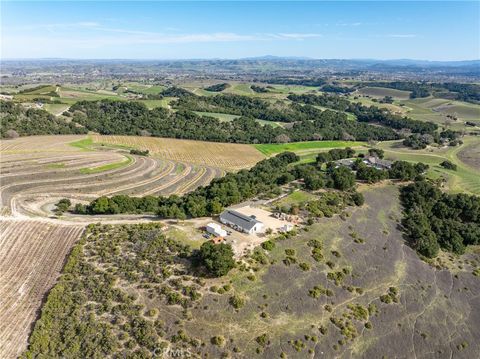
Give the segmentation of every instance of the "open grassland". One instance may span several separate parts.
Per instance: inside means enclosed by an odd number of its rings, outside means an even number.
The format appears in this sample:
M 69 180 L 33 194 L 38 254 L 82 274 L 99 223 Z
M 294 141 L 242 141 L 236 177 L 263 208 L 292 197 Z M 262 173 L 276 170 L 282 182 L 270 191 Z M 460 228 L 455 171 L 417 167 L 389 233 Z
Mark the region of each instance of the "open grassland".
M 285 206 L 289 207 L 292 205 L 298 205 L 305 202 L 314 200 L 318 197 L 313 194 L 312 193 L 301 190 L 297 190 L 275 202 L 275 205 L 280 207 Z
M 138 102 L 145 104 L 149 109 L 153 109 L 158 107 L 169 108 L 169 106 L 170 102 L 174 99 L 171 97 L 166 97 L 160 100 L 138 100 Z
M 197 114 L 201 116 L 207 116 L 216 118 L 223 122 L 227 122 L 232 121 L 237 118 L 242 117 L 238 115 L 227 114 L 223 113 L 207 112 L 193 111 Z
M 409 91 L 405 91 L 394 89 L 378 87 L 364 87 L 360 89 L 357 92 L 363 95 L 368 95 L 372 97 L 378 98 L 382 98 L 386 96 L 390 96 L 394 98 L 394 99 L 398 99 L 405 100 L 409 98 L 410 93 Z
M 466 145 L 461 148 L 461 150 L 456 153 L 456 156 L 460 161 L 478 171 L 480 176 L 480 141 L 469 141 Z
M 364 97 L 360 97 L 356 99 L 355 100 L 356 95 L 350 95 L 349 100 L 353 102 L 358 102 L 365 106 L 375 106 L 380 108 L 384 108 L 390 111 L 395 114 L 400 115 L 405 115 L 407 111 L 404 107 L 400 105 L 401 101 L 397 101 L 392 104 L 386 103 L 381 103 L 372 101 L 372 98 Z
M 201 116 L 207 116 L 216 118 L 223 122 L 233 121 L 235 119 L 240 117 L 242 116 L 222 113 L 206 112 L 193 111 L 197 114 Z M 256 119 L 257 122 L 263 125 L 269 125 L 275 128 L 276 127 L 283 127 L 282 123 L 278 122 Z
M 30 355 L 48 353 L 50 348 L 62 347 L 63 333 L 72 341 L 80 341 L 98 351 L 103 350 L 89 336 L 68 330 L 81 322 L 91 328 L 104 328 L 99 335 L 109 338 L 105 356 L 119 356 L 143 347 L 144 357 L 149 358 L 156 347 L 180 348 L 197 357 L 274 358 L 350 358 L 355 357 L 370 358 L 397 357 L 400 352 L 405 358 L 425 358 L 434 353 L 437 358 L 474 358 L 480 350 L 480 322 L 477 309 L 480 304 L 480 283 L 472 272 L 480 266 L 478 254 L 468 253 L 460 257 L 446 255 L 437 267 L 424 263 L 413 250 L 405 245 L 398 227 L 400 212 L 397 187 L 390 185 L 363 188 L 367 203 L 361 208 L 348 209 L 349 216 L 321 219 L 296 236 L 276 241 L 272 250 L 259 249 L 223 278 L 197 278 L 186 260 L 175 260 L 180 248 L 176 242 L 174 230 L 168 232 L 164 238 L 161 226 L 94 226 L 78 245 L 68 264 L 68 274 L 49 298 L 48 306 L 30 343 Z M 163 270 L 161 276 L 153 269 L 160 265 Z M 62 298 L 79 298 L 78 301 L 62 301 Z M 106 297 L 116 297 L 116 302 L 107 301 Z M 77 346 L 72 346 L 72 352 L 78 351 Z M 68 315 L 74 309 L 76 316 Z
M 120 145 L 143 150 L 148 149 L 153 156 L 176 161 L 213 166 L 230 170 L 236 170 L 253 166 L 264 157 L 250 145 L 219 143 L 199 141 L 149 137 L 133 136 L 103 136 L 93 135 L 94 142 L 112 145 Z
M 480 105 L 473 104 L 459 101 L 449 100 L 438 98 L 428 97 L 430 98 L 415 99 L 403 101 L 406 114 L 414 119 L 422 121 L 431 121 L 442 125 L 447 124 L 453 129 L 459 130 L 465 128 L 464 123 L 466 121 L 470 121 L 475 123 L 480 127 Z M 448 120 L 447 115 L 453 115 L 457 117 L 457 121 Z
M 320 152 L 320 151 L 334 148 L 357 147 L 363 146 L 366 144 L 364 142 L 348 141 L 309 141 L 305 142 L 296 142 L 281 144 L 263 144 L 253 145 L 256 149 L 262 153 L 267 156 L 271 156 L 282 152 L 287 151 L 295 152 L 297 155 L 302 156 Z
M 61 115 L 64 112 L 69 108 L 69 105 L 67 104 L 44 104 L 44 109 L 54 115 L 57 116 Z
M 32 325 L 37 317 L 45 296 L 54 284 L 63 266 L 66 257 L 75 241 L 79 238 L 83 230 L 83 226 L 64 226 L 26 220 L 7 220 L 3 218 L 0 224 L 0 357 L 5 359 L 16 358 L 25 350 Z
M 128 89 L 126 90 L 131 90 L 138 93 L 145 94 L 158 94 L 162 92 L 165 88 L 164 86 L 158 85 L 145 85 L 137 83 L 125 83 L 124 86 Z
M 428 148 L 424 150 L 413 150 L 405 147 L 398 141 L 391 141 L 380 143 L 378 147 L 384 149 L 386 159 L 403 160 L 415 162 L 422 162 L 431 166 L 427 174 L 433 179 L 442 177 L 448 180 L 446 184 L 449 190 L 453 192 L 463 192 L 480 195 L 480 175 L 478 165 L 475 166 L 472 162 L 479 163 L 473 159 L 462 161 L 462 157 L 468 156 L 468 153 L 477 151 L 480 144 L 480 138 L 476 137 L 465 137 L 463 145 L 455 147 L 439 148 Z M 439 165 L 445 160 L 449 160 L 457 165 L 457 171 L 445 169 Z

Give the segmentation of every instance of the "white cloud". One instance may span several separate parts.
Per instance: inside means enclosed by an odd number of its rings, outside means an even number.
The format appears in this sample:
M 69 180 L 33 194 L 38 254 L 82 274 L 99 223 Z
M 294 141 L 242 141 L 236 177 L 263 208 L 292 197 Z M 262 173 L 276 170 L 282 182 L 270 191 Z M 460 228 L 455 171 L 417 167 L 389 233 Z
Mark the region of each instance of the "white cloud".
M 276 38 L 285 39 L 290 39 L 303 40 L 309 38 L 315 38 L 322 37 L 322 34 L 314 33 L 277 33 L 279 34 L 274 34 L 272 35 Z
M 351 23 L 338 23 L 335 25 L 340 26 L 350 26 L 354 27 L 359 26 L 363 24 L 362 22 L 353 22 Z
M 395 38 L 414 38 L 418 36 L 414 34 L 388 34 L 390 35 L 386 35 L 386 37 Z

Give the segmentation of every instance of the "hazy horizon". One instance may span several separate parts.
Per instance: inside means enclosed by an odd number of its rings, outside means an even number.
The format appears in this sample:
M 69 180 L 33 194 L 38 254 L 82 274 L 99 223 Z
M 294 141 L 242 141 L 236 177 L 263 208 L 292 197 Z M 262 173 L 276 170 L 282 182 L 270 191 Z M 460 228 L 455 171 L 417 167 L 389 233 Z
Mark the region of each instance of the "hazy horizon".
M 38 60 L 36 61 L 49 60 L 90 61 L 203 61 L 218 60 L 222 61 L 241 60 L 259 60 L 263 59 L 268 60 L 309 60 L 340 61 L 375 61 L 388 62 L 401 61 L 443 63 L 468 62 L 475 62 L 480 61 L 480 58 L 452 60 L 423 59 L 411 58 L 387 58 L 383 59 L 379 58 L 320 58 L 290 55 L 283 56 L 269 55 L 258 55 L 260 56 L 244 57 L 228 57 L 192 58 L 79 58 L 57 57 L 42 57 L 20 58 L 0 58 L 0 61 L 27 61 Z

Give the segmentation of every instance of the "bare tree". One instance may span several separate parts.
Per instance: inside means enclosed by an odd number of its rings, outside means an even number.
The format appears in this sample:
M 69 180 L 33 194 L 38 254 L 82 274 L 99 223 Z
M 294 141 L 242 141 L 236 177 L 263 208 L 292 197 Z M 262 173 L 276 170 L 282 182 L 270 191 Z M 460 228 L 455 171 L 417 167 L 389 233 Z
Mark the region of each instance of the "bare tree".
M 275 137 L 275 141 L 278 143 L 286 143 L 290 142 L 290 137 L 285 134 L 281 134 Z
M 14 139 L 19 137 L 19 136 L 18 132 L 12 129 L 8 130 L 7 129 L 5 136 L 8 139 Z

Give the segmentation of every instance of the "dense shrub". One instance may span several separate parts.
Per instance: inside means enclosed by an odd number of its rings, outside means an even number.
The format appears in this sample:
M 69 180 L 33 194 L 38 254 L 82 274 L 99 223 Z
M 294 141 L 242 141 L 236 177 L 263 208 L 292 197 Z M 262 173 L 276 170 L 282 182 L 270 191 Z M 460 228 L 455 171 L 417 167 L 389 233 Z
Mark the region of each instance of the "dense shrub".
M 441 161 L 440 166 L 441 166 L 447 169 L 454 170 L 454 171 L 457 170 L 457 165 L 451 162 L 451 161 L 446 160 L 442 162 Z
M 459 254 L 463 253 L 467 245 L 480 244 L 480 197 L 463 194 L 451 194 L 443 193 L 435 186 L 425 181 L 418 181 L 401 189 L 400 199 L 404 209 L 404 216 L 402 222 L 407 238 L 413 247 L 421 254 L 427 257 L 435 257 L 438 253 L 439 248 Z
M 64 120 L 56 117 L 44 110 L 40 109 L 25 109 L 22 105 L 4 101 L 0 101 L 0 138 L 14 138 L 19 136 L 38 135 L 73 134 L 83 134 L 88 133 L 86 129 L 75 125 L 75 123 L 68 123 Z
M 225 275 L 233 268 L 235 267 L 235 262 L 233 258 L 233 251 L 231 245 L 223 243 L 215 244 L 211 241 L 206 241 L 201 247 L 199 251 L 199 257 L 202 264 L 203 264 L 212 276 L 219 277 Z
M 216 92 L 220 92 L 224 90 L 230 86 L 228 83 L 219 83 L 221 84 L 217 84 L 209 86 L 204 88 L 207 91 Z

